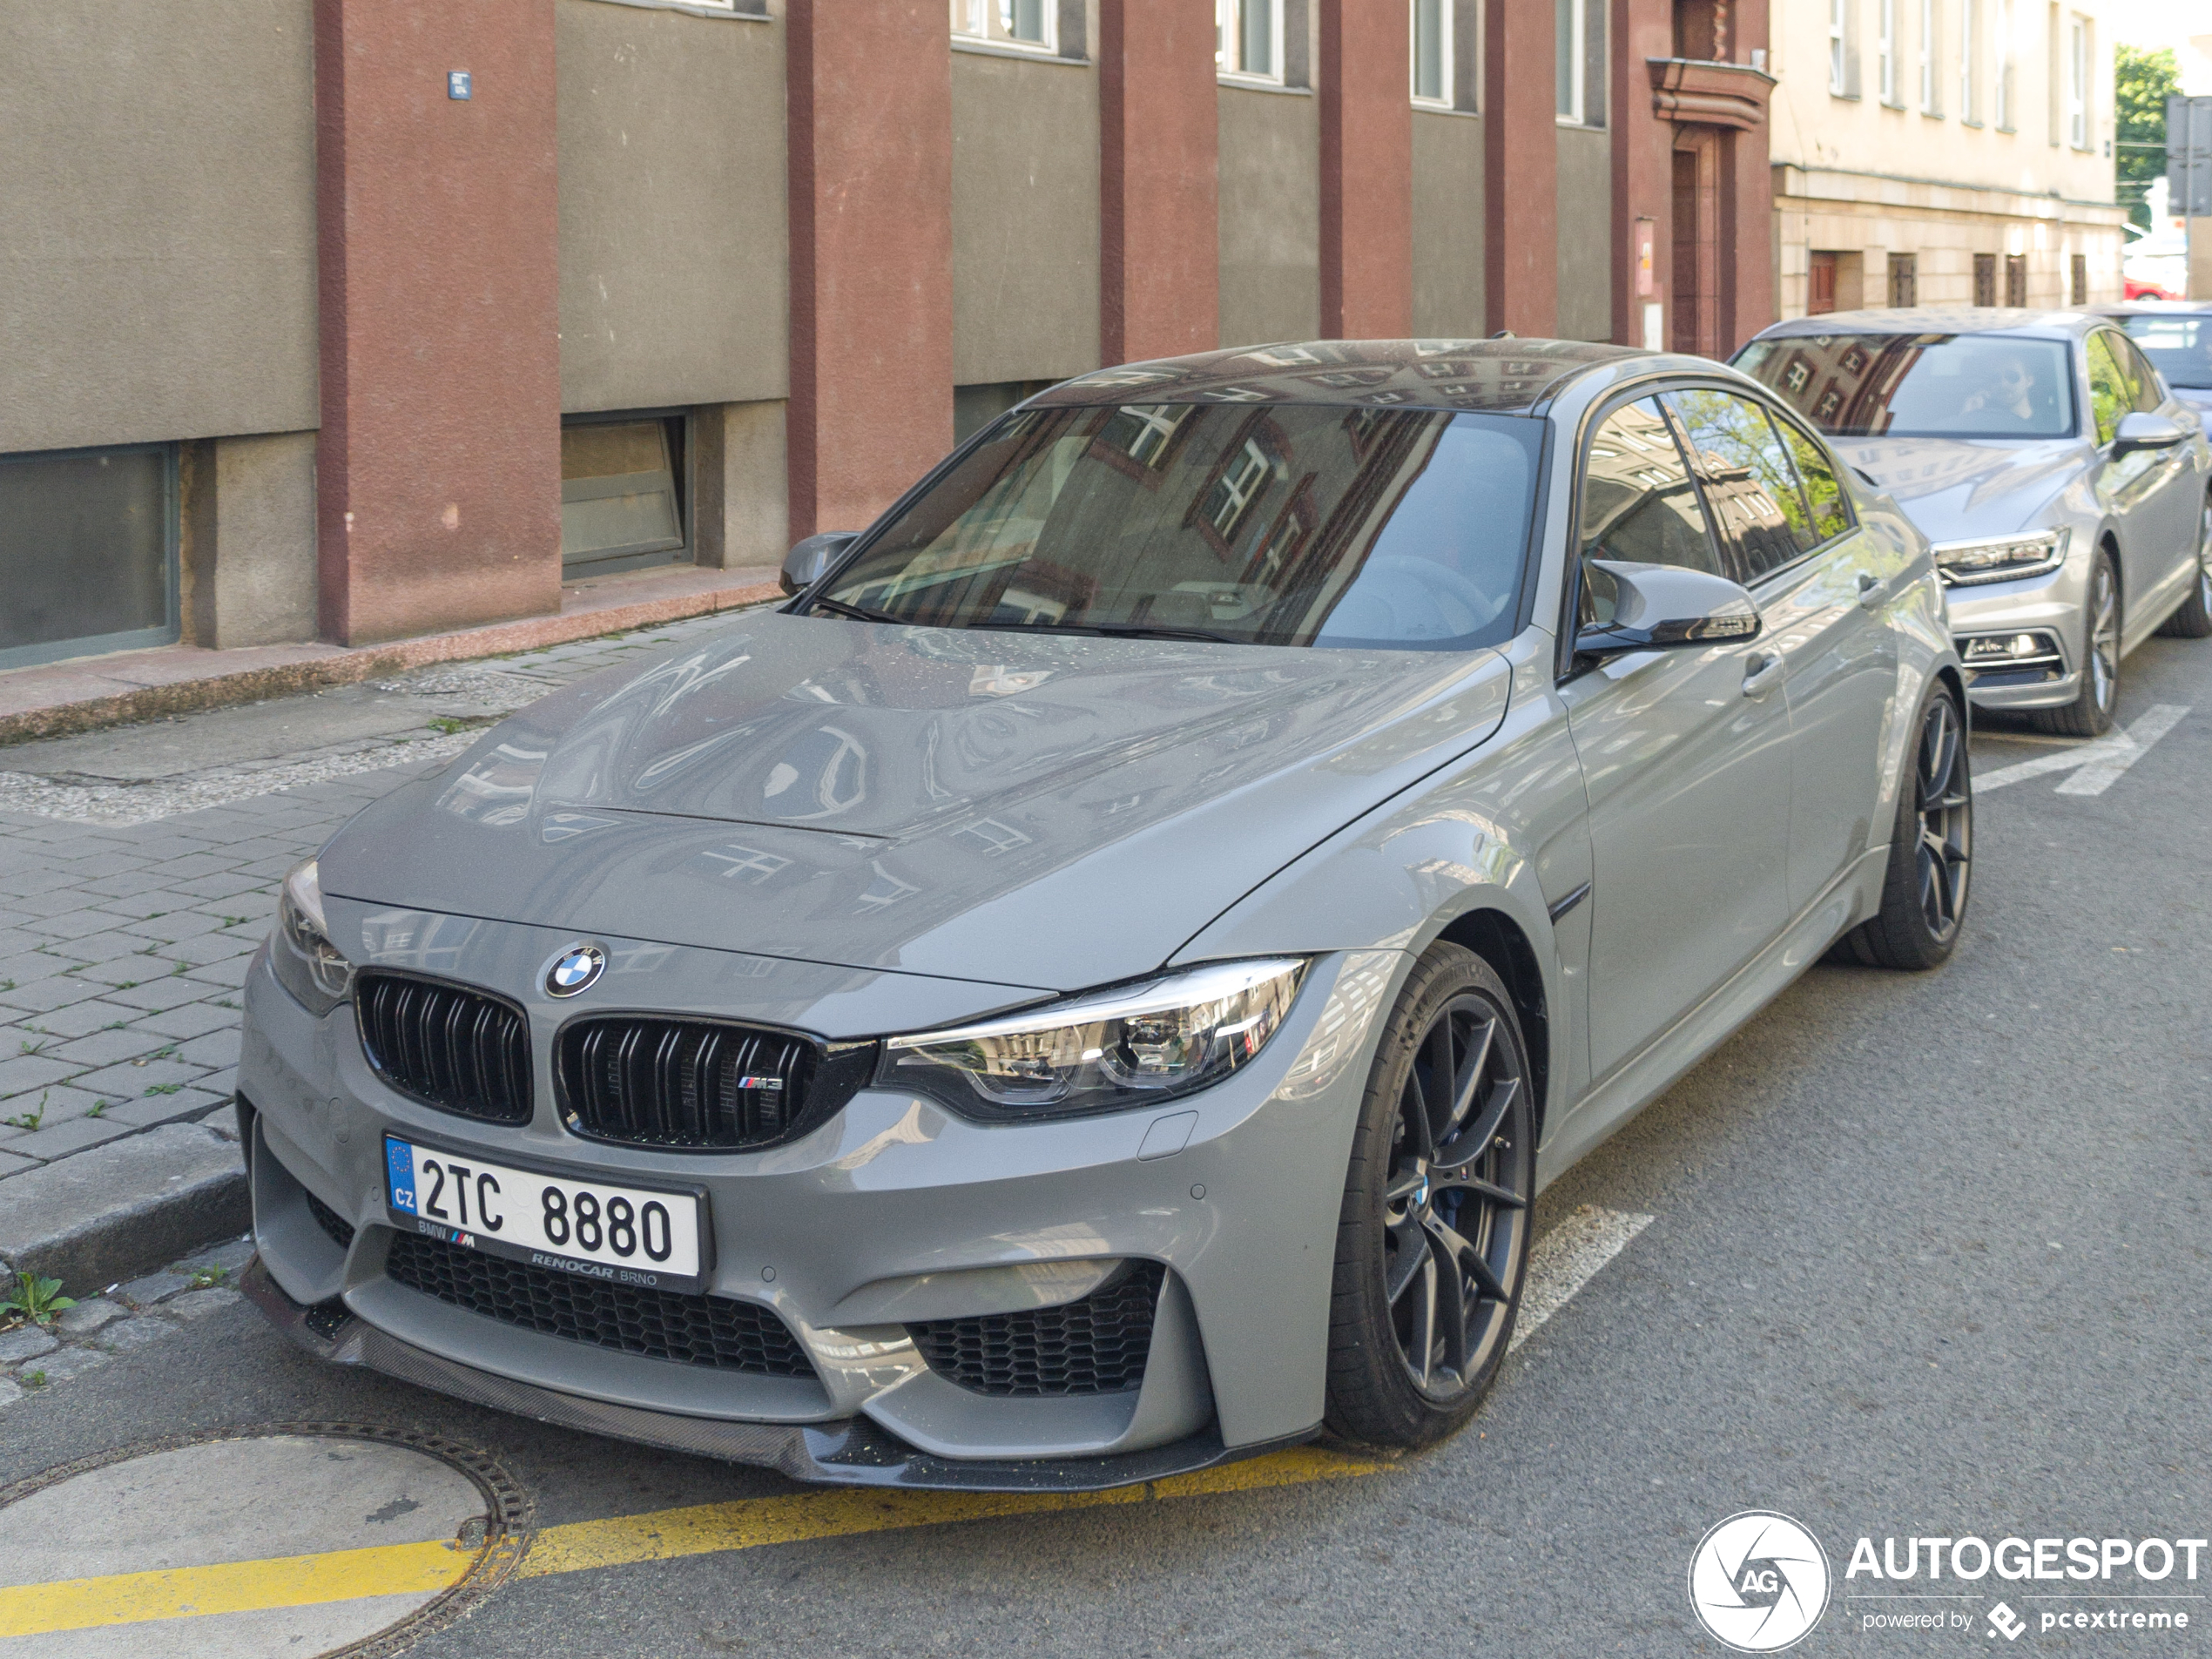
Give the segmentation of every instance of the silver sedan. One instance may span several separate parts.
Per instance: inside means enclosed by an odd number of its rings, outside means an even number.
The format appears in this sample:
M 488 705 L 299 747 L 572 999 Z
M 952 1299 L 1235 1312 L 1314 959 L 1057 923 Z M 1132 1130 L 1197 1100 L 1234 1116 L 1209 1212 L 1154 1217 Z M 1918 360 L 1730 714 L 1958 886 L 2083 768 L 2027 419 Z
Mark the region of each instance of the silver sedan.
M 1416 1447 L 1463 1425 L 1499 1371 L 1523 1289 L 1533 1198 L 1831 947 L 1900 969 L 1936 967 L 1959 940 L 1972 863 L 1964 687 L 1926 539 L 1762 388 L 1710 362 L 1561 341 L 1439 341 L 1278 346 L 1100 371 L 1044 394 L 976 435 L 862 536 L 808 538 L 786 566 L 795 599 L 647 665 L 589 678 L 496 726 L 448 769 L 372 806 L 286 881 L 278 926 L 250 975 L 239 1091 L 260 1255 L 248 1291 L 308 1352 L 540 1420 L 841 1482 L 977 1488 L 1100 1487 L 1190 1469 L 1319 1434 Z
M 1932 541 L 1973 703 L 1991 710 L 2028 711 L 2045 731 L 2095 737 L 2113 724 L 2123 658 L 2152 633 L 2212 636 L 2212 458 L 2198 409 L 2181 397 L 2114 320 L 2082 314 L 1983 309 L 1866 310 L 1785 321 L 1763 331 L 1735 360 L 1828 436 L 1840 455 L 1887 490 Z

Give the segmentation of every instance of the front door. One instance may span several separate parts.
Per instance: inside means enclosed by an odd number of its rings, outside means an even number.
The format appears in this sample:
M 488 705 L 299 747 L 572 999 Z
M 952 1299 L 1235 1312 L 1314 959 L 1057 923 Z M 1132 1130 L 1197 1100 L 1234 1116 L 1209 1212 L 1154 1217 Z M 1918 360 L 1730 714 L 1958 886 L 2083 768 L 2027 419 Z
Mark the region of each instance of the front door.
M 1758 400 L 1716 388 L 1668 394 L 1667 401 L 1681 420 L 1715 516 L 1762 614 L 1764 640 L 1784 659 L 1793 752 L 1788 887 L 1792 918 L 1815 902 L 1871 846 L 1888 840 L 1888 826 L 1872 822 L 1881 786 L 1883 745 L 1899 667 L 1895 637 L 1880 615 L 1905 559 L 1858 529 L 1824 450 L 1807 433 Z
M 1570 673 L 1561 688 L 1588 792 L 1593 867 L 1588 989 L 1591 1076 L 1600 1082 L 1679 1021 L 1783 930 L 1785 921 L 1791 751 L 1786 696 L 1769 645 L 1759 642 L 1629 653 Z M 1668 419 L 1649 397 L 1613 409 L 1597 427 L 1581 463 L 1579 557 L 1676 564 L 1732 576 Z M 1590 583 L 1581 582 L 1581 621 L 1599 620 Z

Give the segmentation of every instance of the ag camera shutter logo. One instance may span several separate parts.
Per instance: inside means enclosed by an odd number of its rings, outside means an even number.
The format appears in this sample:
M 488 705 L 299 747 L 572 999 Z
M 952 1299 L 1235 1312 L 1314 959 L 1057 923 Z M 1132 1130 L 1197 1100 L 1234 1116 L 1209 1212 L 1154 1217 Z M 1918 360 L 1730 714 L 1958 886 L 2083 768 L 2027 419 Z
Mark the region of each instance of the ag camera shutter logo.
M 1734 1651 L 1774 1653 L 1797 1643 L 1817 1624 L 1830 1600 L 1831 1574 L 1827 1555 L 1810 1531 L 1791 1518 L 1773 1512 L 1745 1511 L 1721 1521 L 1703 1536 L 1693 1555 L 1689 1575 L 1689 1595 L 1697 1620 L 1714 1638 Z

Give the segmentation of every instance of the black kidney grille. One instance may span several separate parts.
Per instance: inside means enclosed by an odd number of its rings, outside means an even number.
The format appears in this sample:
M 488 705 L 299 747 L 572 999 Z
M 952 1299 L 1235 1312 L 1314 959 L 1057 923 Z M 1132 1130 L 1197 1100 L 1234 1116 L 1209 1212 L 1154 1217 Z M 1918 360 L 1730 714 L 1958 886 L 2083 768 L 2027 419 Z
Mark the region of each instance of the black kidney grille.
M 528 1123 L 533 1108 L 527 1020 L 520 1009 L 494 996 L 444 982 L 385 973 L 365 973 L 355 981 L 357 1021 L 365 1055 L 375 1072 L 390 1085 L 425 1104 L 478 1120 L 508 1123 Z
M 354 1226 L 312 1192 L 303 1189 L 307 1204 L 314 1219 L 330 1239 L 342 1250 L 350 1249 L 355 1232 Z
M 1142 1384 L 1165 1269 L 1157 1262 L 1131 1262 L 1110 1282 L 1076 1302 L 1048 1309 L 911 1324 L 907 1328 L 930 1367 L 974 1393 L 1002 1397 L 1093 1395 L 1134 1390 Z
M 392 1281 L 489 1318 L 540 1333 L 676 1363 L 781 1377 L 812 1377 L 816 1374 L 806 1352 L 777 1315 L 765 1307 L 724 1298 L 612 1285 L 594 1278 L 541 1268 L 408 1232 L 394 1235 L 383 1271 Z
M 616 1015 L 578 1022 L 563 1029 L 557 1042 L 556 1064 L 563 1109 L 572 1131 L 596 1138 L 641 1145 L 702 1149 L 738 1149 L 779 1140 L 800 1119 L 815 1069 L 816 1047 L 805 1037 L 720 1022 Z

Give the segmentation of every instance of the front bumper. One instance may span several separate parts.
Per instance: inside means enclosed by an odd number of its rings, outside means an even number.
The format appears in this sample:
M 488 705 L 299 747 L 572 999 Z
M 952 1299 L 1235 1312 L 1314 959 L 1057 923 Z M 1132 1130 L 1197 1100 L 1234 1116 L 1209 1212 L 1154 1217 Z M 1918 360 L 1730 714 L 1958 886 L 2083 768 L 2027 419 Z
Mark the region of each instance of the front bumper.
M 2060 707 L 2073 703 L 2080 694 L 2084 617 L 2084 577 L 2074 570 L 2078 553 L 2058 570 L 2040 577 L 1946 590 L 1952 641 L 1966 667 L 1969 697 L 1977 707 L 1995 711 Z M 2037 652 L 2038 660 L 2029 666 L 1981 667 L 1975 663 L 1971 649 L 1975 639 L 2022 635 L 2048 635 L 2055 652 Z
M 546 1089 L 529 1125 L 487 1125 L 423 1107 L 383 1085 L 363 1059 L 348 1005 L 316 1020 L 279 988 L 263 963 L 249 975 L 239 1092 L 254 1109 L 255 1231 L 268 1282 L 258 1303 L 309 1351 L 551 1422 L 776 1467 L 799 1479 L 1008 1489 L 1110 1487 L 1309 1438 L 1322 1415 L 1333 1240 L 1345 1157 L 1379 1014 L 1406 968 L 1400 953 L 1371 951 L 1318 960 L 1285 1027 L 1256 1062 L 1211 1089 L 1156 1109 L 1059 1123 L 980 1126 L 913 1096 L 869 1089 L 803 1140 L 759 1153 L 675 1153 L 583 1143 L 560 1127 Z M 705 1188 L 713 1248 L 706 1295 L 771 1309 L 807 1352 L 813 1376 L 761 1375 L 616 1351 L 450 1305 L 385 1274 L 400 1224 L 385 1211 L 381 1148 L 386 1130 L 489 1158 L 627 1183 Z M 1162 1264 L 1165 1273 L 1141 1387 L 1114 1393 L 1015 1399 L 962 1387 L 922 1359 L 906 1322 L 987 1316 L 1052 1301 L 1023 1271 L 1114 1260 Z M 1169 1156 L 1139 1157 L 1148 1129 L 1177 1113 L 1195 1116 L 1187 1143 Z M 543 1076 L 553 1022 L 531 1013 L 532 1040 Z M 528 1000 L 517 988 L 448 963 L 446 973 Z M 343 1242 L 312 1213 L 309 1195 L 352 1232 Z M 690 959 L 716 953 L 667 953 L 672 989 Z

